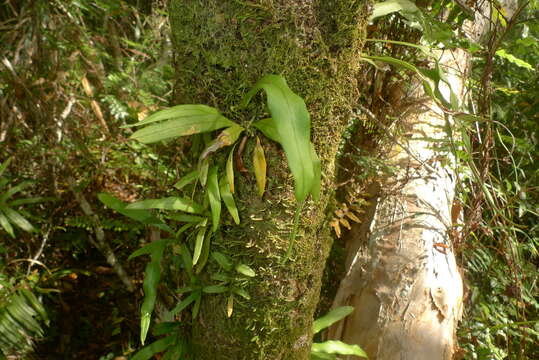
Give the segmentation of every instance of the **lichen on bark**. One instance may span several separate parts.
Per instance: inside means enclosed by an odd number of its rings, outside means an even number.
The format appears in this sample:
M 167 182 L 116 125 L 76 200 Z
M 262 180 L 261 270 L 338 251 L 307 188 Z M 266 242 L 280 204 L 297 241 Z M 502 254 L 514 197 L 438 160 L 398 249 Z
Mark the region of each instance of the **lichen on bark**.
M 204 103 L 220 109 L 226 116 L 246 126 L 265 115 L 264 99 L 260 96 L 245 110 L 238 107 L 243 95 L 263 76 L 270 73 L 283 75 L 292 90 L 304 98 L 311 115 L 313 142 L 322 161 L 323 181 L 321 200 L 316 204 L 310 201 L 304 209 L 292 259 L 284 264 L 279 263 L 288 245 L 295 203 L 292 180 L 281 149 L 267 138 L 262 141 L 268 160 L 268 188 L 263 199 L 257 198 L 254 179 L 237 175 L 238 187 L 237 199 L 242 221 L 239 226 L 222 227 L 220 236 L 214 237 L 212 246 L 253 267 L 258 275 L 246 288 L 251 296 L 250 301 L 238 299 L 231 318 L 226 318 L 226 298 L 217 295 L 205 296 L 198 318 L 192 323 L 192 337 L 197 359 L 307 359 L 310 350 L 312 317 L 318 300 L 322 271 L 331 243 L 329 233 L 325 227 L 325 209 L 333 194 L 334 159 L 341 136 L 358 96 L 355 86 L 359 68 L 358 56 L 361 49 L 367 13 L 365 1 L 316 1 L 294 0 L 220 1 L 170 0 L 170 18 L 173 36 L 177 77 L 175 96 L 177 103 Z M 248 168 L 252 141 L 250 141 L 244 156 Z

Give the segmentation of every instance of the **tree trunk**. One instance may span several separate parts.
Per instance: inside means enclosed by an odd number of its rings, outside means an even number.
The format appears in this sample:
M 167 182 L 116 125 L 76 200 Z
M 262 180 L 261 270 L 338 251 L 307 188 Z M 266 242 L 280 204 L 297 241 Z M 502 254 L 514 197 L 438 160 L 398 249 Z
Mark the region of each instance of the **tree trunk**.
M 455 337 L 457 324 L 461 316 L 463 291 L 462 279 L 455 260 L 453 243 L 460 207 L 454 196 L 455 186 L 452 159 L 447 153 L 435 150 L 442 143 L 447 146 L 450 140 L 444 130 L 451 120 L 434 102 L 423 103 L 426 110 L 413 112 L 400 118 L 405 135 L 398 139 L 388 135 L 396 141 L 385 162 L 396 169 L 394 175 L 372 186 L 373 199 L 365 222 L 357 230 L 348 246 L 346 276 L 342 281 L 333 306 L 351 305 L 356 309 L 350 316 L 330 330 L 329 337 L 360 345 L 367 353 L 370 359 L 384 359 L 445 360 L 452 359 L 458 348 Z M 468 68 L 468 58 L 464 52 L 456 50 L 442 56 L 439 63 L 451 72 L 448 77 L 454 92 L 463 96 L 463 76 Z
M 308 202 L 303 211 L 292 258 L 284 264 L 280 262 L 288 246 L 294 210 L 296 206 L 290 173 L 281 149 L 266 138 L 262 140 L 268 162 L 268 187 L 263 200 L 257 199 L 253 177 L 236 176 L 241 225 L 228 227 L 212 240 L 212 249 L 217 249 L 254 268 L 258 275 L 246 286 L 252 300 L 236 299 L 231 319 L 226 316 L 226 297 L 214 295 L 204 297 L 198 318 L 192 324 L 192 341 L 197 359 L 308 359 L 312 335 L 312 318 L 318 299 L 322 272 L 331 242 L 325 222 L 325 209 L 333 194 L 334 160 L 340 139 L 357 99 L 358 54 L 362 46 L 367 10 L 363 8 L 367 3 L 353 0 L 321 1 L 283 0 L 228 1 L 216 0 L 171 0 L 170 9 L 177 72 L 176 97 L 178 103 L 203 103 L 219 108 L 226 116 L 247 126 L 254 119 L 262 119 L 264 106 L 262 97 L 246 113 L 237 110 L 242 97 L 263 75 L 272 73 L 284 75 L 291 89 L 304 98 L 311 115 L 313 142 L 322 162 L 322 196 L 318 203 Z M 253 143 L 250 139 L 244 153 L 244 160 L 248 169 Z

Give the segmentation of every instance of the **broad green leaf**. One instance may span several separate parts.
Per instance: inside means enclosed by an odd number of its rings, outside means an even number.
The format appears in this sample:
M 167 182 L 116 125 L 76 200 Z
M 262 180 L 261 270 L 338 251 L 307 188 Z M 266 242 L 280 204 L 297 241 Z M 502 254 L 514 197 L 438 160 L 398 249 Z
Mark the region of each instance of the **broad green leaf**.
M 4 207 L 1 209 L 4 214 L 9 218 L 10 222 L 14 224 L 25 231 L 30 232 L 34 231 L 35 229 L 32 225 L 32 224 L 16 211 L 8 207 Z
M 9 221 L 5 215 L 0 211 L 0 224 L 9 235 L 13 238 L 15 238 L 15 234 L 14 233 L 13 228 L 9 222 Z
M 198 170 L 194 170 L 181 178 L 178 182 L 173 185 L 176 189 L 180 190 L 181 189 L 187 185 L 197 180 L 199 176 L 199 172 Z
M 170 336 L 162 338 L 143 348 L 136 353 L 131 360 L 148 360 L 152 358 L 156 354 L 164 351 L 172 345 L 174 344 L 176 336 L 171 335 Z
M 256 274 L 254 270 L 248 266 L 244 264 L 240 264 L 236 266 L 235 270 L 239 273 L 249 277 L 254 277 Z
M 253 163 L 255 176 L 257 184 L 258 193 L 259 197 L 262 197 L 264 193 L 266 184 L 266 161 L 264 151 L 261 145 L 258 136 L 257 141 L 253 153 Z
M 520 59 L 509 53 L 504 49 L 498 49 L 495 54 L 500 57 L 507 60 L 515 65 L 532 71 L 534 70 L 533 66 L 525 61 Z
M 285 153 L 293 176 L 295 181 L 295 194 L 297 202 L 303 202 L 312 190 L 315 185 L 320 179 L 315 178 L 313 160 L 311 156 L 310 141 L 310 117 L 303 99 L 291 91 L 283 77 L 275 75 L 267 75 L 259 81 L 249 93 L 245 97 L 244 104 L 247 104 L 250 100 L 260 89 L 264 89 L 267 95 L 268 108 L 271 114 Z
M 129 204 L 126 209 L 130 210 L 151 209 L 176 210 L 184 211 L 189 213 L 200 214 L 204 211 L 203 207 L 192 200 L 187 198 L 175 197 L 167 197 L 169 198 L 152 199 L 144 200 Z
M 226 175 L 228 182 L 229 189 L 231 194 L 234 194 L 235 189 L 234 184 L 234 175 L 233 160 L 233 156 L 235 148 L 235 144 L 230 151 L 230 152 L 227 159 L 226 166 Z
M 181 136 L 186 136 L 216 130 L 224 127 L 237 125 L 223 116 L 214 108 L 203 105 L 179 105 L 174 107 L 156 112 L 142 121 L 131 126 L 150 125 L 132 134 L 131 138 L 139 141 L 143 143 L 152 143 Z M 156 124 L 152 124 L 159 121 L 160 123 Z
M 233 266 L 233 265 L 229 257 L 219 252 L 215 251 L 214 250 L 211 254 L 211 255 L 216 261 L 224 270 L 228 271 L 232 270 Z
M 211 142 L 202 153 L 200 157 L 201 159 L 205 159 L 211 154 L 215 152 L 224 147 L 229 146 L 235 143 L 241 133 L 245 129 L 238 125 L 234 124 L 233 126 L 229 127 L 221 132 L 216 139 Z
M 403 11 L 409 13 L 419 12 L 419 10 L 413 2 L 406 0 L 389 0 L 373 4 L 373 11 L 371 15 L 368 20 L 370 22 L 375 19 L 389 14 L 395 12 Z
M 143 255 L 150 255 L 154 253 L 162 252 L 164 248 L 165 247 L 170 243 L 172 239 L 159 239 L 148 244 L 139 249 L 134 252 L 128 257 L 128 261 L 136 257 Z
M 236 224 L 240 223 L 239 213 L 235 203 L 234 198 L 230 191 L 229 186 L 227 182 L 227 178 L 223 176 L 220 180 L 220 195 L 225 204 L 228 211 Z
M 194 250 L 192 263 L 194 267 L 196 265 L 200 257 L 205 236 L 206 227 L 201 227 L 203 228 L 200 228 L 196 236 L 195 242 L 195 246 Z
M 366 358 L 367 354 L 357 345 L 350 345 L 340 341 L 330 340 L 325 342 L 312 344 L 312 351 L 315 353 L 323 353 L 345 355 L 353 355 Z
M 129 210 L 125 208 L 129 205 L 123 202 L 122 201 L 107 193 L 98 193 L 98 199 L 106 206 L 115 211 L 132 219 L 140 222 L 146 224 L 161 224 L 163 223 L 160 219 L 153 215 L 147 210 Z
M 330 326 L 336 322 L 344 318 L 348 315 L 353 312 L 354 308 L 350 306 L 342 306 L 344 307 L 339 307 L 331 310 L 330 312 L 325 315 L 314 321 L 313 326 L 313 334 L 315 334 L 326 328 Z
M 209 286 L 203 287 L 202 291 L 205 293 L 214 294 L 226 292 L 228 289 L 226 286 L 222 285 L 211 285 Z
M 261 120 L 254 123 L 253 122 L 253 126 L 259 130 L 267 137 L 272 140 L 276 142 L 281 143 L 281 139 L 279 135 L 278 131 L 272 118 L 267 118 Z
M 218 229 L 219 225 L 221 210 L 221 200 L 218 181 L 218 170 L 217 166 L 213 166 L 209 171 L 208 182 L 208 200 L 209 200 L 212 217 L 212 231 L 214 232 Z

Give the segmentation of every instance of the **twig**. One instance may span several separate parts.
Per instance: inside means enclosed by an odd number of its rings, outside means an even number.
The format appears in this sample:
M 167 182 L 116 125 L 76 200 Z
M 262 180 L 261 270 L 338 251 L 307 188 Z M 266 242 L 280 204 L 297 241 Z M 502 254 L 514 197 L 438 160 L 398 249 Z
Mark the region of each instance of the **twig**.
M 110 246 L 105 240 L 105 234 L 103 228 L 100 223 L 99 218 L 93 211 L 90 206 L 90 205 L 82 193 L 76 190 L 76 183 L 72 177 L 68 177 L 67 181 L 70 188 L 85 215 L 89 216 L 94 225 L 95 240 L 89 238 L 92 243 L 105 257 L 107 261 L 113 268 L 130 293 L 134 291 L 133 283 L 122 266 L 118 261 L 113 251 Z
M 44 233 L 40 247 L 37 252 L 32 259 L 31 259 L 27 269 L 27 275 L 29 275 L 32 267 L 35 264 L 41 264 L 38 260 L 39 258 L 42 254 L 45 246 L 48 240 L 50 233 L 50 228 L 48 228 L 48 230 Z

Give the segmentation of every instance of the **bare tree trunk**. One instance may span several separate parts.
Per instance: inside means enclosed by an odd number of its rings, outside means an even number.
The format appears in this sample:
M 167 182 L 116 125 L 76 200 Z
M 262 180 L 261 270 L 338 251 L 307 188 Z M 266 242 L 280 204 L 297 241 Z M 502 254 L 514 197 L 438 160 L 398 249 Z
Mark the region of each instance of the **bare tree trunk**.
M 369 228 L 366 224 L 358 228 L 364 233 L 355 235 L 356 243 L 347 247 L 353 251 L 348 254 L 346 277 L 342 281 L 333 306 L 351 305 L 356 309 L 350 316 L 330 330 L 329 337 L 360 345 L 367 353 L 370 359 L 386 359 L 443 360 L 452 359 L 457 347 L 455 337 L 457 324 L 461 316 L 463 291 L 462 280 L 455 259 L 452 240 L 453 228 L 458 219 L 458 206 L 454 199 L 455 185 L 450 156 L 435 149 L 439 142 L 447 142 L 447 135 L 443 130 L 450 120 L 432 100 L 425 104 L 428 110 L 407 115 L 402 120 L 406 135 L 399 139 L 388 154 L 387 163 L 397 169 L 396 173 L 379 184 L 378 198 L 371 203 L 372 221 Z M 450 82 L 454 91 L 462 96 L 463 90 L 462 74 L 466 72 L 468 60 L 463 52 L 445 52 L 439 62 L 451 70 Z

